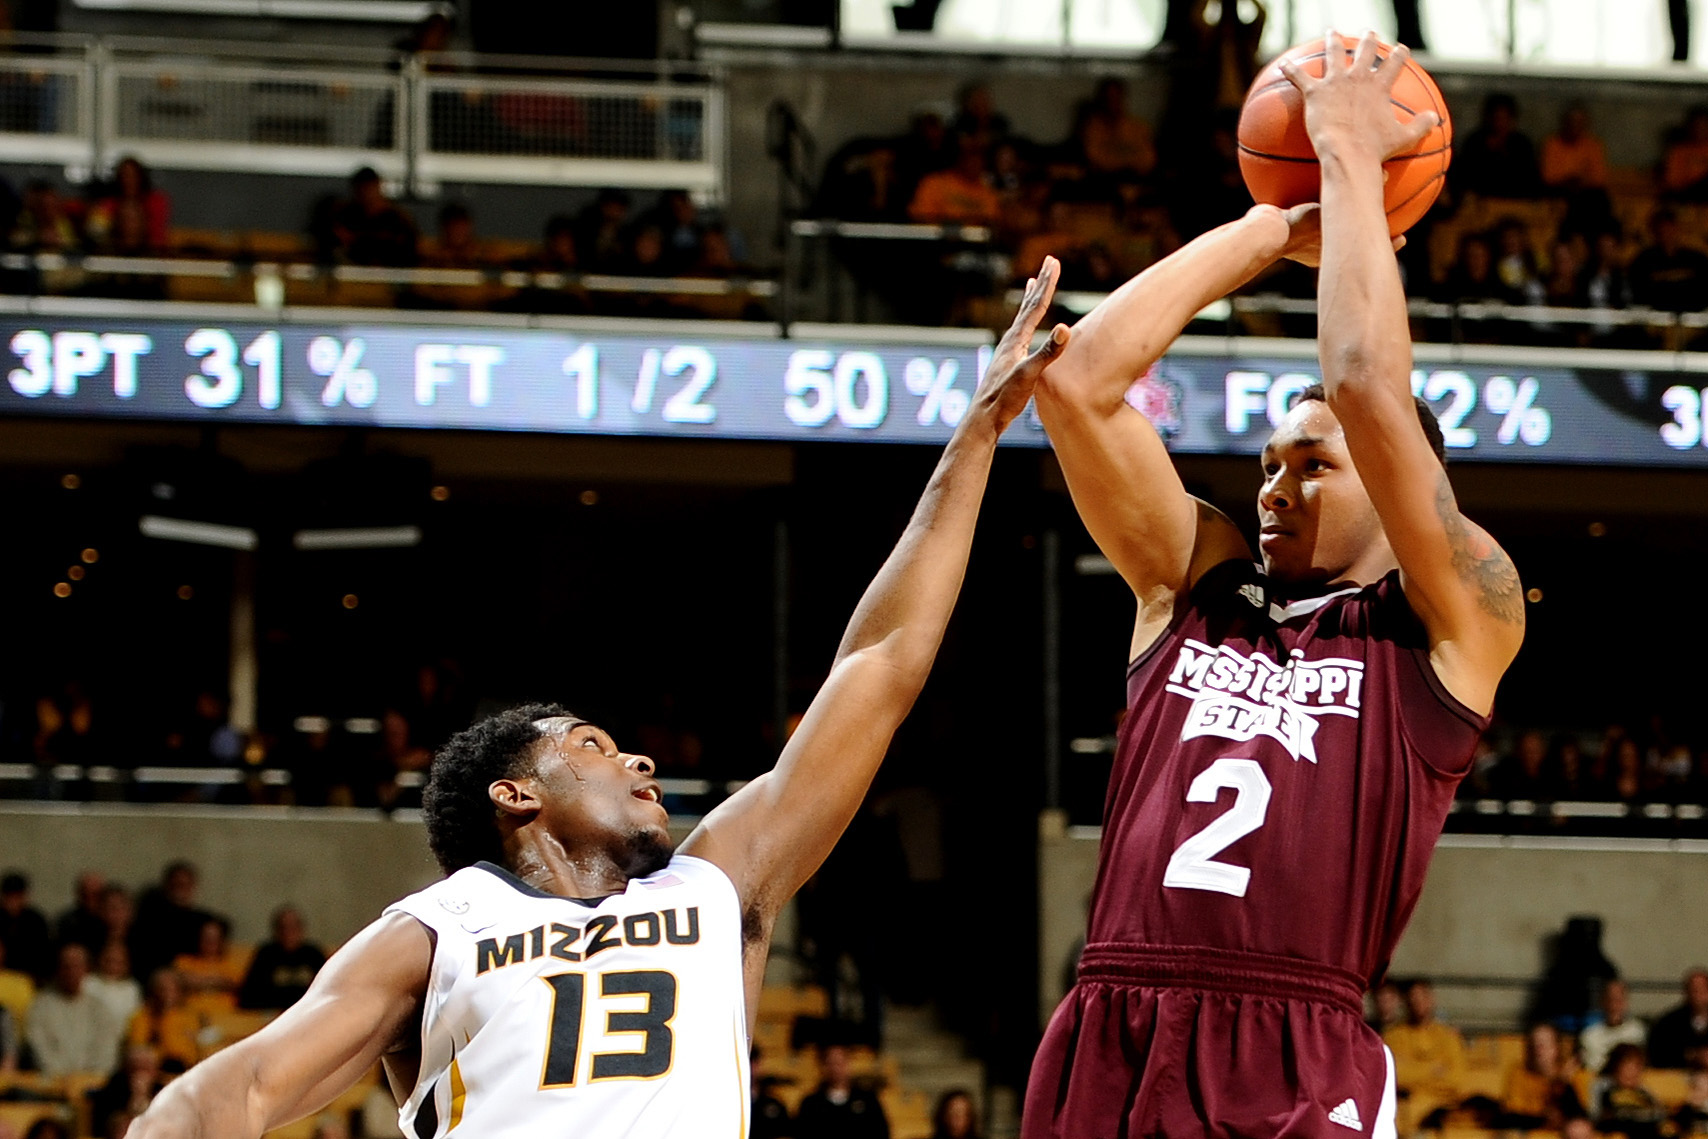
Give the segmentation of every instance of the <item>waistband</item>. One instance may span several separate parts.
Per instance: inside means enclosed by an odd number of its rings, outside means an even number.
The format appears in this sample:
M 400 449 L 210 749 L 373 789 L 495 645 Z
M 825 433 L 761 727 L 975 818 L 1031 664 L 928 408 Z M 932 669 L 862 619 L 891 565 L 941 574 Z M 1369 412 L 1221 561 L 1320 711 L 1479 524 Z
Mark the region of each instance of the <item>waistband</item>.
M 1311 1001 L 1334 1005 L 1362 1017 L 1364 981 L 1351 972 L 1331 965 L 1268 954 L 1198 946 L 1160 946 L 1126 943 L 1088 943 L 1081 957 L 1078 970 L 1079 980 L 1152 987 L 1182 988 Z

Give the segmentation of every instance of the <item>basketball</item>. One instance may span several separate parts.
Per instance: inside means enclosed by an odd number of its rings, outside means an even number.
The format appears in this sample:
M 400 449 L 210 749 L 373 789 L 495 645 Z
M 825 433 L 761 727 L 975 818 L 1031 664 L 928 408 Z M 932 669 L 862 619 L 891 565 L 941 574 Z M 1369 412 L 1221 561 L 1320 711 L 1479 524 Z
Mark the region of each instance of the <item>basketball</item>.
M 1320 199 L 1320 172 L 1315 152 L 1306 130 L 1302 94 L 1282 73 L 1281 63 L 1296 60 L 1308 74 L 1319 78 L 1324 72 L 1322 39 L 1292 47 L 1261 70 L 1247 95 L 1238 124 L 1238 156 L 1243 177 L 1254 200 L 1285 208 Z M 1417 113 L 1434 110 L 1440 121 L 1413 149 L 1386 160 L 1385 206 L 1391 235 L 1398 236 L 1420 220 L 1440 193 L 1451 158 L 1452 132 L 1446 105 L 1434 80 L 1413 60 L 1408 60 L 1390 95 L 1396 118 L 1407 123 Z M 1342 36 L 1346 60 L 1352 57 L 1358 42 L 1354 37 Z M 1379 58 L 1386 59 L 1393 46 L 1382 42 L 1378 47 Z

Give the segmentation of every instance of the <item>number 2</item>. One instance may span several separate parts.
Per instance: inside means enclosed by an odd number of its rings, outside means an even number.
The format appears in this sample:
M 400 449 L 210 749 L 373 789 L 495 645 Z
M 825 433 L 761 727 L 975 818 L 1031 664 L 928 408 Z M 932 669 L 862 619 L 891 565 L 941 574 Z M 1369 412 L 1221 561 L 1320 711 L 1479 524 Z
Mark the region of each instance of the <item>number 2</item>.
M 1214 856 L 1263 825 L 1273 790 L 1260 765 L 1255 760 L 1223 757 L 1216 760 L 1193 780 L 1185 796 L 1188 802 L 1215 803 L 1223 788 L 1232 788 L 1236 793 L 1232 807 L 1180 845 L 1171 856 L 1162 881 L 1165 887 L 1204 890 L 1245 897 L 1252 872 L 1247 868 L 1214 860 Z
M 591 1079 L 649 1079 L 668 1074 L 673 1064 L 674 1034 L 669 1024 L 676 1014 L 677 980 L 671 973 L 660 971 L 630 971 L 599 975 L 601 997 L 645 995 L 648 1003 L 643 1011 L 612 1011 L 607 1013 L 607 1034 L 642 1034 L 644 1042 L 640 1052 L 597 1053 L 592 1058 Z M 553 990 L 546 1054 L 541 1081 L 541 1088 L 571 1087 L 576 1081 L 586 1002 L 586 974 L 570 972 L 543 977 Z

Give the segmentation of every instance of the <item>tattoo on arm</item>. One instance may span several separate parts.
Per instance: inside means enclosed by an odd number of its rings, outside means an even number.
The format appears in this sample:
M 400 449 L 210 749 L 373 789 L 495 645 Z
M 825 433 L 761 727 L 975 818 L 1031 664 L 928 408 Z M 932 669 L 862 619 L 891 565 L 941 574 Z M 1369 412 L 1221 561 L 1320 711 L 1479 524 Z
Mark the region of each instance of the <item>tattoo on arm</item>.
M 1524 620 L 1522 587 L 1515 567 L 1509 558 L 1485 531 L 1471 523 L 1459 512 L 1447 475 L 1444 471 L 1439 480 L 1436 504 L 1448 538 L 1453 567 L 1463 581 L 1475 590 L 1479 605 L 1486 613 L 1503 622 L 1516 624 Z

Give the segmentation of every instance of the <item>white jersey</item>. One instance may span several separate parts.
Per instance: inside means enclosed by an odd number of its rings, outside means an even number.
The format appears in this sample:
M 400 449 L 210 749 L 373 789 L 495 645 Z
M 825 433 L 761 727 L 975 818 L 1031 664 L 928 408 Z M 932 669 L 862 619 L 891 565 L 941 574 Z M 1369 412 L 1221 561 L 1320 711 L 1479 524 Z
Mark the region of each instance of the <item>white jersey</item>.
M 423 1011 L 420 1077 L 399 1113 L 404 1134 L 419 1139 L 572 1136 L 576 1139 L 745 1139 L 750 1105 L 740 906 L 734 887 L 721 870 L 705 860 L 678 855 L 658 874 L 630 881 L 624 892 L 591 904 L 543 893 L 489 862 L 471 866 L 387 908 L 413 916 L 435 932 L 436 942 Z

